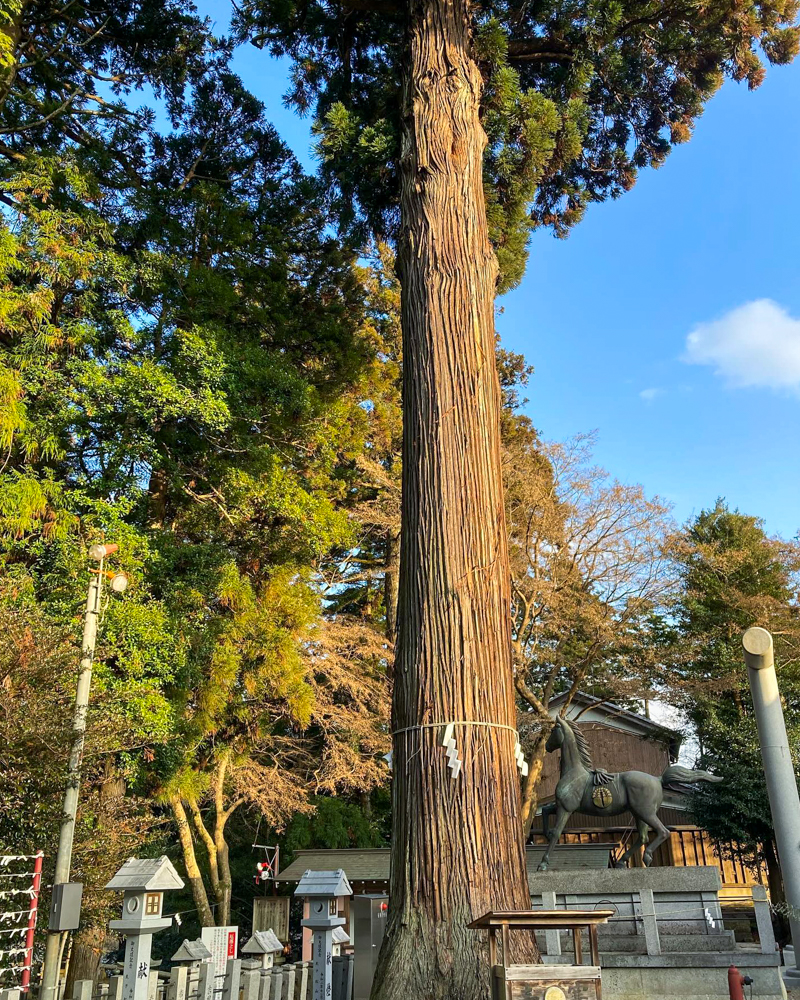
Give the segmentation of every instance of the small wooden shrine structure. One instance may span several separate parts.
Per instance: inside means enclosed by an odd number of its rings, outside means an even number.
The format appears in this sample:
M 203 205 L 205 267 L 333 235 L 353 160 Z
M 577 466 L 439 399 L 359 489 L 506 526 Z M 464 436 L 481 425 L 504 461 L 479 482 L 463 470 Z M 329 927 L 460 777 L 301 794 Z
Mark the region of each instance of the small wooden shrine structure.
M 491 977 L 492 1000 L 602 1000 L 597 927 L 616 914 L 611 908 L 589 911 L 575 910 L 491 911 L 468 925 L 472 929 L 488 930 Z M 524 930 L 533 933 L 537 930 L 567 930 L 572 932 L 574 947 L 574 965 L 515 965 L 510 963 L 510 932 Z M 584 929 L 588 930 L 591 964 L 583 965 L 583 952 L 581 934 Z M 502 964 L 498 964 L 497 936 L 499 932 L 502 945 Z

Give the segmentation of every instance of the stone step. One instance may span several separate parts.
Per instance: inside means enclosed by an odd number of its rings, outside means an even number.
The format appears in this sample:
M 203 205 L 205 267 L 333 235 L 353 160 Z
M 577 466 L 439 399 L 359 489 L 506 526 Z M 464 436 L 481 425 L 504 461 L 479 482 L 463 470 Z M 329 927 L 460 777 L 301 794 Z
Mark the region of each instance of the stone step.
M 733 933 L 728 931 L 705 935 L 697 934 L 660 934 L 661 949 L 663 953 L 708 953 L 729 952 L 735 950 L 736 946 Z M 646 954 L 646 944 L 644 935 L 604 934 L 599 937 L 600 954 Z M 562 954 L 573 954 L 573 943 L 571 937 L 562 936 L 561 942 Z M 584 941 L 584 952 L 588 954 L 588 942 Z
M 736 950 L 735 937 L 732 931 L 725 931 L 708 934 L 661 934 L 660 939 L 662 951 L 671 953 L 684 952 L 727 952 Z

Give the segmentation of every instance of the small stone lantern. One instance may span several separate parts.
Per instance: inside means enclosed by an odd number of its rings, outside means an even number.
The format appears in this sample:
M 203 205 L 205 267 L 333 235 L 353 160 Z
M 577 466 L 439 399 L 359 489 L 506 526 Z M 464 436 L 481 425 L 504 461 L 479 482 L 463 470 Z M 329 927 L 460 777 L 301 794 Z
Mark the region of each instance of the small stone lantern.
M 157 859 L 129 859 L 104 888 L 123 891 L 122 919 L 109 922 L 110 929 L 124 934 L 126 938 L 122 1000 L 147 1000 L 151 950 L 153 933 L 168 928 L 173 921 L 163 916 L 163 891 L 183 888 L 183 882 L 167 857 L 163 856 Z
M 332 986 L 333 929 L 345 924 L 344 918 L 338 916 L 338 897 L 352 895 L 352 890 L 343 869 L 332 871 L 305 871 L 295 891 L 296 896 L 307 897 L 309 901 L 309 916 L 302 920 L 302 925 L 311 929 L 313 936 L 313 1000 L 331 1000 Z
M 201 939 L 197 939 L 193 941 L 184 940 L 176 953 L 173 955 L 171 960 L 173 964 L 184 964 L 189 966 L 209 961 L 212 957 L 212 953 Z
M 284 947 L 271 928 L 264 931 L 255 931 L 251 937 L 241 949 L 242 955 L 261 957 L 262 969 L 269 969 L 273 967 L 276 956 L 282 953 Z
M 344 929 L 343 927 L 335 927 L 332 932 L 332 954 L 335 958 L 341 955 L 342 945 L 350 945 L 350 937 Z

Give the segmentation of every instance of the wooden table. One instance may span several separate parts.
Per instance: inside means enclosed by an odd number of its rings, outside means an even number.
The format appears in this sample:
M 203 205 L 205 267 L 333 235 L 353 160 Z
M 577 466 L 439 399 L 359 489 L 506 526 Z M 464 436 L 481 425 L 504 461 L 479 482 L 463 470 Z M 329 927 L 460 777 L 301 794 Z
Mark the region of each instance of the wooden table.
M 616 914 L 614 910 L 604 909 L 590 911 L 576 910 L 491 911 L 468 925 L 472 929 L 484 929 L 489 931 L 489 955 L 492 972 L 492 1000 L 598 1000 L 602 998 L 597 926 Z M 509 943 L 511 930 L 555 930 L 571 930 L 574 943 L 575 965 L 513 965 L 509 963 L 510 950 Z M 591 964 L 584 967 L 581 934 L 584 928 L 588 929 Z M 497 936 L 499 932 L 502 943 L 502 965 L 498 964 Z

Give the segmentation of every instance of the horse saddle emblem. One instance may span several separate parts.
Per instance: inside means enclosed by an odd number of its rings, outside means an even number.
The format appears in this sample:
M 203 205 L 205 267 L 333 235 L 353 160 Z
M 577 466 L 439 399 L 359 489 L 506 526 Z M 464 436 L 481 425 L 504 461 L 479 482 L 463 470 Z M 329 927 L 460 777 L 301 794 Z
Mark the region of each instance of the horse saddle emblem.
M 612 794 L 610 789 L 603 785 L 601 785 L 594 788 L 591 798 L 592 798 L 592 803 L 598 808 L 608 808 L 612 803 Z

